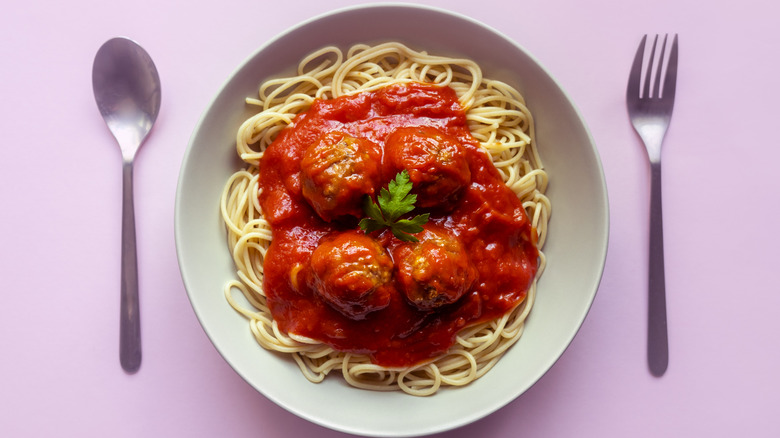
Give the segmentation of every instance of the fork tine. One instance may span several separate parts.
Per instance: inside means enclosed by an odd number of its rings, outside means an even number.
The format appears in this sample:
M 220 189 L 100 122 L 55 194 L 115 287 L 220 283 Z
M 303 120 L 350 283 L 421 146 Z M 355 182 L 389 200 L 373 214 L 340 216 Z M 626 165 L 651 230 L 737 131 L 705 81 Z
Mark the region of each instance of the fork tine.
M 663 63 L 665 52 L 668 34 L 666 34 L 662 42 L 660 55 L 657 62 L 657 72 L 655 77 L 655 81 L 653 91 L 654 96 L 649 96 L 649 97 L 661 98 L 661 78 Z M 649 83 L 649 76 L 648 81 Z
M 664 100 L 669 99 L 673 101 L 675 96 L 678 56 L 678 37 L 675 33 L 669 57 L 669 61 L 667 66 L 666 75 L 664 81 L 663 96 Z
M 627 96 L 636 98 L 639 97 L 642 65 L 647 35 L 644 35 L 637 50 L 629 76 L 628 86 L 627 87 Z
M 650 57 L 648 61 L 646 74 L 642 96 L 644 98 L 652 97 L 650 94 L 650 86 L 651 82 L 652 70 L 658 38 L 658 35 L 656 35 L 653 41 L 652 48 L 650 52 Z M 658 64 L 661 64 L 660 60 Z

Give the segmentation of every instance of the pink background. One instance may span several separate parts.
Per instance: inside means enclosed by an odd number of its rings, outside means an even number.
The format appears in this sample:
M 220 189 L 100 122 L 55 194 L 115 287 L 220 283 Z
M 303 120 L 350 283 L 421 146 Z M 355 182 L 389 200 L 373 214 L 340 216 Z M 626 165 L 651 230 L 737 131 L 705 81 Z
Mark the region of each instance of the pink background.
M 227 76 L 263 42 L 305 19 L 357 1 L 178 1 L 10 0 L 0 14 L 0 123 L 3 133 L 0 166 L 0 436 L 303 436 L 340 437 L 346 435 L 314 425 L 274 405 L 244 382 L 215 351 L 195 317 L 180 278 L 173 237 L 173 207 L 180 163 L 191 133 L 202 112 Z M 488 418 L 439 436 L 536 437 L 780 436 L 780 349 L 776 340 L 780 302 L 777 283 L 780 246 L 777 165 L 780 86 L 777 63 L 780 7 L 773 1 L 626 0 L 449 0 L 420 2 L 468 15 L 505 33 L 535 55 L 560 82 L 580 108 L 598 146 L 609 189 L 611 228 L 608 259 L 599 293 L 579 335 L 556 365 L 528 392 Z M 105 39 L 124 34 L 141 43 L 155 59 L 163 82 L 162 110 L 152 135 L 136 159 L 135 182 L 144 360 L 139 374 L 125 375 L 118 363 L 119 254 L 121 175 L 120 154 L 94 103 L 90 79 L 93 56 Z M 642 33 L 677 32 L 681 36 L 677 103 L 662 155 L 671 365 L 662 379 L 650 376 L 645 359 L 649 170 L 644 151 L 625 114 L 625 86 L 631 61 Z

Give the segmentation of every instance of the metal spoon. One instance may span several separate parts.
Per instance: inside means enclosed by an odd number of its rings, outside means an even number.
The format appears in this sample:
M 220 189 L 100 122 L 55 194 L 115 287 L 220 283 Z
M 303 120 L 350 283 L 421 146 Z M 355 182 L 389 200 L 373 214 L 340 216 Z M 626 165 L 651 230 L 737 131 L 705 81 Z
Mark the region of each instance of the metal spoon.
M 123 201 L 120 318 L 120 362 L 126 372 L 135 373 L 141 365 L 141 347 L 136 244 L 132 178 L 133 162 L 137 151 L 148 135 L 159 113 L 161 99 L 160 80 L 155 65 L 146 51 L 132 40 L 125 38 L 113 38 L 104 43 L 97 52 L 93 66 L 93 89 L 96 102 L 101 114 L 120 147 L 123 161 Z

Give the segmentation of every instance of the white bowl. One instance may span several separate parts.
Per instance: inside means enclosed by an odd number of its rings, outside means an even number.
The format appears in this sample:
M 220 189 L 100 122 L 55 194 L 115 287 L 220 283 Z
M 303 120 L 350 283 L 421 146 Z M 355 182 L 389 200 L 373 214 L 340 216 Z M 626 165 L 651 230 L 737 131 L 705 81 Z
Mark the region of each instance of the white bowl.
M 439 432 L 462 426 L 492 413 L 524 393 L 555 363 L 574 337 L 587 314 L 598 287 L 605 260 L 608 235 L 608 211 L 606 187 L 597 150 L 576 107 L 548 72 L 526 50 L 496 31 L 466 17 L 426 7 L 407 5 L 379 5 L 340 10 L 312 19 L 288 31 L 264 45 L 240 66 L 213 99 L 194 131 L 181 168 L 175 208 L 175 235 L 181 274 L 192 305 L 207 335 L 228 363 L 252 386 L 278 405 L 310 421 L 335 430 L 369 436 L 415 436 Z M 224 284 L 235 275 L 218 209 L 220 192 L 230 175 L 242 166 L 235 153 L 235 134 L 239 125 L 251 114 L 243 99 L 256 95 L 258 85 L 266 79 L 288 74 L 305 55 L 323 46 L 333 44 L 345 47 L 357 42 L 368 43 L 395 40 L 433 54 L 465 57 L 479 62 L 486 77 L 502 80 L 517 87 L 524 95 L 535 118 L 538 147 L 551 181 L 548 192 L 553 208 L 545 251 L 549 265 L 539 281 L 537 299 L 520 340 L 484 377 L 463 388 L 445 388 L 432 397 L 419 398 L 403 394 L 366 391 L 349 387 L 339 376 L 330 376 L 318 385 L 307 381 L 291 358 L 264 351 L 253 339 L 246 320 L 229 306 L 222 293 Z

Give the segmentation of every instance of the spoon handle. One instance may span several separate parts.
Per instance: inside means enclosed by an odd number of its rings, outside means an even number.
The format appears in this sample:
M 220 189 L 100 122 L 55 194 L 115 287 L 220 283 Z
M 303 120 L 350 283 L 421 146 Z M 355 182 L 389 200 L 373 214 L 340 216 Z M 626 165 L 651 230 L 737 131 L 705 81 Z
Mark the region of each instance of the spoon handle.
M 133 169 L 132 160 L 123 160 L 123 195 L 121 277 L 120 326 L 120 361 L 124 370 L 129 373 L 134 373 L 140 368 L 141 360 L 140 314 L 139 307 L 136 241 L 133 195 Z

